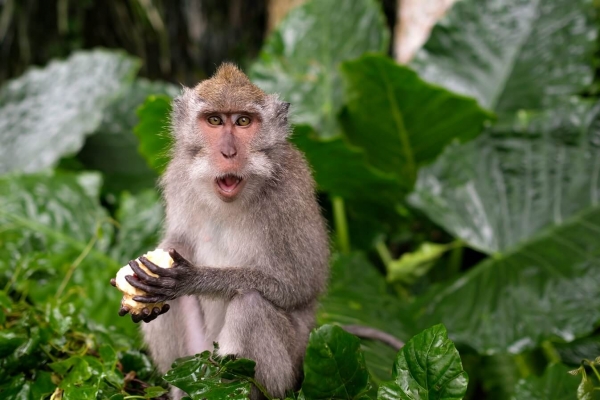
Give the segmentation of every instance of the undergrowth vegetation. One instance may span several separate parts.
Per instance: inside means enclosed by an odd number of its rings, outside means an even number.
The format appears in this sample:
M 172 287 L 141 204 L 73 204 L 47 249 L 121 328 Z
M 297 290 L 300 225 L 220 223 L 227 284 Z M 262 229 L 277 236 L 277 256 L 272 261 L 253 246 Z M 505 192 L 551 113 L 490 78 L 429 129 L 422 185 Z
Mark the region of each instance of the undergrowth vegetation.
M 457 2 L 432 32 L 431 37 L 409 66 L 398 65 L 387 54 L 390 36 L 376 0 L 314 0 L 294 10 L 269 37 L 248 72 L 254 83 L 292 103 L 293 143 L 304 152 L 313 169 L 321 204 L 332 231 L 331 283 L 318 311 L 319 327 L 312 332 L 306 354 L 302 388 L 289 399 L 593 399 L 599 396 L 600 248 L 600 106 L 596 73 L 599 24 L 591 0 L 465 0 Z M 155 372 L 130 319 L 117 317 L 121 295 L 108 284 L 121 265 L 156 246 L 164 213 L 155 184 L 168 161 L 170 104 L 179 87 L 136 77 L 140 61 L 120 51 L 99 50 L 80 52 L 29 71 L 0 88 L 0 398 L 5 399 L 125 399 L 166 397 L 167 382 L 186 390 L 192 399 L 246 399 L 253 381 L 254 361 L 205 353 L 178 360 L 163 378 Z M 337 326 L 356 323 L 376 327 L 407 342 L 398 353 L 380 342 L 362 341 Z

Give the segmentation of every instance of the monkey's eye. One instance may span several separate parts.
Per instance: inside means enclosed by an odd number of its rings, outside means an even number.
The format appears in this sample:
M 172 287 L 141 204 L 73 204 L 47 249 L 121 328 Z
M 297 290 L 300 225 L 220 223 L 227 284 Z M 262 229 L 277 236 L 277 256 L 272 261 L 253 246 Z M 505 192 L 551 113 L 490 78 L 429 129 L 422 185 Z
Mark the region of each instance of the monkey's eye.
M 236 120 L 236 125 L 242 126 L 246 126 L 250 124 L 251 120 L 249 117 L 243 116 Z
M 211 125 L 222 125 L 222 121 L 220 117 L 215 116 L 211 116 L 207 118 L 208 123 Z

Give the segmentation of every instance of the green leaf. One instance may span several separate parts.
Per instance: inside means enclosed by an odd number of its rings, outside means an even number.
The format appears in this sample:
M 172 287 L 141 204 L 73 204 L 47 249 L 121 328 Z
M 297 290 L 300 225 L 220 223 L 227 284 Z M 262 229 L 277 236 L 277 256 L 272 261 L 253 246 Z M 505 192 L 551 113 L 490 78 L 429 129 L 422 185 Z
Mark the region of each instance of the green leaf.
M 356 247 L 371 247 L 373 239 L 382 232 L 389 232 L 395 227 L 399 217 L 394 207 L 403 197 L 405 192 L 400 181 L 390 173 L 384 173 L 368 164 L 365 153 L 360 149 L 350 145 L 341 137 L 326 139 L 320 139 L 309 125 L 299 125 L 294 128 L 292 141 L 305 155 L 312 168 L 314 177 L 319 190 L 327 193 L 331 196 L 338 196 L 344 199 L 346 207 L 346 214 L 350 225 L 360 227 L 360 231 L 351 231 L 351 237 L 352 245 Z M 361 241 L 356 240 L 358 235 L 367 238 Z
M 583 359 L 593 359 L 598 356 L 600 356 L 600 335 L 596 334 L 591 336 L 581 338 L 568 343 L 553 343 L 554 348 L 555 348 L 564 364 L 575 366 L 579 366 Z
M 325 325 L 311 332 L 304 362 L 304 380 L 302 386 L 302 394 L 308 399 L 360 399 L 364 397 L 369 388 L 369 379 L 363 355 L 360 349 L 360 339 L 346 332 L 342 328 L 332 325 Z
M 144 398 L 150 399 L 154 399 L 168 393 L 168 390 L 165 389 L 159 386 L 155 386 L 151 387 L 148 387 L 144 389 Z
M 146 190 L 136 195 L 132 195 L 128 193 L 123 193 L 119 202 L 120 206 L 116 214 L 120 227 L 117 237 L 117 242 L 112 254 L 114 258 L 125 265 L 127 261 L 138 257 L 146 252 L 155 248 L 158 242 L 164 219 L 164 211 L 163 206 L 156 191 L 152 190 Z
M 172 139 L 169 133 L 168 128 L 172 97 L 161 95 L 155 96 L 153 95 L 148 97 L 144 103 L 138 109 L 137 114 L 139 118 L 139 122 L 134 131 L 139 140 L 139 146 L 138 151 L 145 159 L 149 166 L 159 174 L 163 173 L 170 159 L 169 152 L 172 143 Z
M 104 109 L 128 87 L 139 66 L 139 62 L 124 53 L 104 50 L 96 50 L 89 52 L 77 52 L 64 61 L 54 61 L 43 69 L 35 68 L 0 88 L 0 131 L 3 135 L 3 142 L 0 148 L 0 173 L 14 171 L 35 172 L 54 165 L 63 156 L 76 153 L 82 146 L 85 136 L 95 131 L 101 123 Z
M 342 63 L 342 71 L 346 85 L 347 106 L 342 118 L 345 133 L 351 142 L 359 146 L 366 151 L 370 163 L 381 170 L 392 173 L 402 180 L 405 188 L 412 189 L 419 167 L 425 163 L 432 161 L 451 140 L 468 141 L 479 135 L 485 122 L 492 118 L 491 114 L 481 109 L 473 99 L 462 97 L 422 81 L 415 72 L 406 67 L 398 65 L 392 60 L 382 55 L 366 55 L 356 60 Z
M 518 353 L 526 349 L 534 348 L 544 340 L 558 338 L 567 342 L 592 332 L 600 318 L 600 288 L 597 283 L 600 279 L 600 250 L 597 245 L 598 232 L 600 232 L 600 207 L 594 207 L 559 227 L 549 230 L 507 254 L 487 259 L 453 282 L 433 287 L 414 304 L 415 317 L 421 326 L 441 322 L 448 326 L 455 342 L 464 343 L 481 353 L 492 354 L 498 352 Z
M 548 338 L 569 341 L 589 334 L 600 320 L 598 278 L 599 253 L 596 246 L 600 220 L 600 191 L 599 106 L 574 101 L 539 114 L 520 113 L 515 121 L 504 121 L 475 142 L 450 148 L 430 167 L 421 170 L 416 189 L 410 200 L 433 220 L 471 246 L 494 255 L 457 280 L 432 288 L 414 304 L 415 317 L 423 326 L 444 322 L 457 342 L 467 344 L 481 353 L 518 352 L 535 347 Z
M 387 284 L 385 279 L 361 253 L 346 255 L 335 255 L 332 260 L 331 269 L 331 277 L 328 292 L 321 302 L 321 309 L 318 314 L 318 324 L 336 323 L 347 325 L 365 325 L 382 330 L 401 339 L 407 339 L 410 335 L 412 322 L 406 319 L 406 313 L 398 297 L 393 294 Z
M 439 400 L 462 399 L 466 393 L 468 381 L 468 377 L 462 366 L 460 357 L 453 343 L 448 339 L 446 328 L 442 325 L 437 325 L 422 332 L 410 339 L 400 351 L 394 367 L 394 380 L 380 386 L 378 399 Z
M 398 260 L 394 260 L 388 264 L 388 273 L 387 280 L 393 282 L 401 282 L 407 284 L 412 284 L 418 278 L 428 272 L 433 265 L 444 253 L 450 249 L 452 245 L 444 245 L 426 242 L 423 242 L 415 252 L 408 252 L 403 254 Z
M 437 83 L 459 93 L 475 97 L 483 106 L 501 112 L 508 112 L 520 109 L 541 109 L 566 95 L 577 94 L 586 88 L 592 81 L 594 70 L 592 60 L 596 47 L 597 27 L 594 17 L 595 13 L 591 0 L 556 0 L 552 1 L 508 0 L 495 1 L 474 0 L 457 2 L 433 30 L 429 40 L 411 64 L 425 80 Z
M 132 132 L 138 121 L 137 108 L 144 103 L 148 96 L 162 94 L 175 96 L 180 91 L 173 85 L 162 82 L 151 82 L 144 79 L 137 79 L 120 97 L 111 103 L 104 112 L 102 123 L 92 136 L 88 137 L 78 157 L 85 168 L 101 171 L 105 177 L 105 190 L 115 193 L 125 190 L 135 192 L 143 188 L 151 188 L 155 186 L 157 175 L 147 164 L 143 157 L 138 152 L 139 140 Z
M 570 400 L 575 399 L 578 385 L 578 379 L 569 374 L 569 368 L 561 364 L 553 364 L 546 369 L 542 377 L 531 376 L 518 382 L 515 391 L 514 400 Z
M 577 389 L 577 400 L 596 400 L 600 399 L 600 391 L 595 387 L 593 379 L 584 376 Z
M 251 381 L 254 375 L 255 362 L 247 359 L 234 359 L 230 356 L 222 357 L 217 355 L 217 348 L 213 353 L 206 351 L 201 354 L 178 359 L 173 363 L 172 368 L 164 375 L 164 379 L 172 385 L 184 390 L 193 400 L 204 399 L 208 400 L 233 399 L 248 399 L 251 388 Z
M 101 181 L 94 178 L 95 189 L 90 186 L 82 187 L 80 181 L 88 185 L 92 183 L 87 174 L 77 175 L 54 173 L 41 173 L 27 176 L 11 175 L 0 177 L 0 224 L 3 228 L 0 233 L 0 280 L 7 282 L 13 281 L 15 289 L 27 295 L 36 304 L 44 303 L 58 294 L 71 298 L 73 302 L 84 309 L 87 317 L 110 326 L 116 325 L 133 334 L 133 324 L 129 321 L 116 318 L 121 294 L 108 284 L 120 266 L 106 255 L 112 236 L 112 229 L 106 212 L 100 205 L 98 199 L 88 194 L 98 191 Z M 61 287 L 69 271 L 73 272 L 67 285 Z M 97 236 L 98 228 L 102 228 L 103 236 Z
M 342 61 L 353 59 L 368 51 L 386 52 L 388 47 L 389 37 L 384 17 L 377 2 L 373 0 L 340 1 L 332 0 L 313 0 L 293 9 L 269 37 L 251 71 L 250 76 L 254 83 L 269 93 L 279 93 L 284 100 L 292 103 L 293 122 L 311 125 L 321 137 L 335 137 L 338 133 L 336 115 L 342 104 L 342 87 L 338 67 Z
M 432 166 L 421 169 L 415 190 L 409 199 L 411 204 L 422 210 L 435 222 L 476 249 L 490 254 L 508 250 L 539 232 L 547 226 L 560 224 L 579 211 L 600 201 L 600 103 L 594 106 L 587 102 L 574 101 L 538 114 L 521 112 L 514 120 L 504 120 L 474 142 L 449 147 Z
M 321 307 L 316 318 L 320 325 L 332 323 L 344 325 L 361 325 L 376 328 L 392 335 L 400 339 L 406 339 L 410 337 L 410 329 L 415 322 L 407 319 L 408 314 L 398 298 L 390 290 L 383 275 L 359 253 L 354 253 L 347 256 L 337 254 L 332 258 L 331 269 L 331 277 L 327 294 L 321 301 Z M 392 362 L 395 358 L 396 351 L 390 347 L 381 343 L 364 340 L 362 346 L 370 375 L 372 383 L 376 384 L 390 379 Z
M 60 386 L 63 388 L 76 383 L 81 383 L 91 378 L 93 374 L 93 370 L 84 358 L 80 356 L 74 356 L 62 361 L 49 364 L 49 367 L 58 374 L 64 376 Z
M 304 152 L 307 159 L 313 170 L 314 177 L 320 190 L 328 193 L 333 196 L 339 196 L 345 199 L 360 201 L 373 204 L 378 204 L 382 207 L 388 207 L 402 198 L 401 184 L 392 174 L 379 171 L 368 164 L 364 152 L 358 148 L 348 145 L 341 137 L 330 139 L 319 139 L 313 129 L 306 125 L 297 125 L 294 130 L 292 141 L 298 148 Z

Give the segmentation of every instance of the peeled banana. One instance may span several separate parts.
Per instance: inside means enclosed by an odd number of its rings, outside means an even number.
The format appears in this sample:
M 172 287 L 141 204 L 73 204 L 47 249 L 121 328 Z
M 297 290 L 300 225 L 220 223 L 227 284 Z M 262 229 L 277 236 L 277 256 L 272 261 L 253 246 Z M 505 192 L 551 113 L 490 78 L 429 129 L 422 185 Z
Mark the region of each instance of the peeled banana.
M 148 308 L 151 310 L 155 307 L 161 308 L 164 304 L 163 302 L 157 303 L 140 303 L 134 300 L 133 297 L 146 295 L 146 292 L 130 285 L 125 278 L 128 275 L 134 275 L 133 271 L 129 265 L 124 265 L 118 272 L 115 279 L 117 288 L 124 293 L 121 304 L 122 307 L 127 307 L 131 315 L 140 314 L 143 308 Z M 150 251 L 143 256 L 161 268 L 171 268 L 173 264 L 173 260 L 167 252 L 161 249 L 155 249 L 154 251 Z M 147 272 L 150 276 L 157 277 L 157 275 L 149 271 L 138 259 L 136 261 L 140 268 Z

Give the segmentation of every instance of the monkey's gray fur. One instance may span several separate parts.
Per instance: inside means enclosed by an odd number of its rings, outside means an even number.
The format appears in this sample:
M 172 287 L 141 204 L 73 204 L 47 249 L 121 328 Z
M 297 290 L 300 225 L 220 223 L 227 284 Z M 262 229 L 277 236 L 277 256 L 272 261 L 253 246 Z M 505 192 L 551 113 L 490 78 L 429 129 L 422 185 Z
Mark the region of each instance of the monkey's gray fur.
M 197 90 L 185 88 L 181 96 L 174 101 L 172 124 L 175 141 L 171 161 L 161 182 L 166 206 L 166 223 L 164 237 L 159 247 L 165 249 L 174 248 L 195 267 L 187 282 L 178 284 L 170 310 L 142 327 L 144 339 L 160 372 L 165 373 L 176 358 L 211 350 L 213 341 L 219 342 L 221 354 L 231 354 L 256 360 L 256 377 L 272 396 L 284 397 L 285 391 L 297 388 L 301 375 L 302 363 L 309 332 L 313 328 L 316 299 L 324 291 L 328 273 L 329 244 L 325 224 L 315 197 L 315 187 L 308 165 L 301 153 L 287 141 L 290 131 L 287 118 L 288 104 L 271 95 L 241 104 L 242 110 L 260 115 L 261 123 L 260 131 L 250 145 L 250 157 L 242 175 L 247 184 L 238 199 L 226 203 L 216 196 L 212 187 L 216 174 L 208 159 L 203 138 L 199 133 L 198 118 L 206 110 L 214 111 L 216 101 L 200 97 Z M 174 390 L 173 397 L 177 399 L 184 393 Z M 261 395 L 255 390 L 251 396 L 257 399 Z M 223 88 L 226 95 L 236 88 Z

